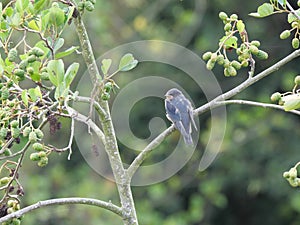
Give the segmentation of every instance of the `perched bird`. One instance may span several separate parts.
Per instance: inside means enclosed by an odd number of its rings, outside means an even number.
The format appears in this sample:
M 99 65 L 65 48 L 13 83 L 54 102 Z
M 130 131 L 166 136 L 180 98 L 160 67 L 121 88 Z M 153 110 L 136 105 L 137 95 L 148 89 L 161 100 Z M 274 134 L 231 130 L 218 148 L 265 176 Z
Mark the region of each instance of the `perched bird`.
M 193 116 L 193 109 L 191 104 L 189 100 L 183 95 L 181 91 L 175 88 L 171 88 L 165 95 L 166 99 L 165 98 L 165 103 L 166 115 L 169 120 L 174 123 L 176 129 L 180 132 L 184 139 L 184 142 L 188 145 L 193 145 L 193 140 L 191 135 L 192 131 L 191 122 L 195 128 L 196 131 L 197 129 L 196 124 L 195 124 Z

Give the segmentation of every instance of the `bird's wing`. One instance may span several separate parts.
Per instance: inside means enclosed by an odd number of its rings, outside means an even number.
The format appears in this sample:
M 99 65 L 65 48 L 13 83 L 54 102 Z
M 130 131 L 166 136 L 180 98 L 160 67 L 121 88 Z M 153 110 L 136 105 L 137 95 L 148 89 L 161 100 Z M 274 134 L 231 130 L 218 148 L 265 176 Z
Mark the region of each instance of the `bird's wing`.
M 187 136 L 188 134 L 187 130 L 186 129 L 184 123 L 183 125 L 182 116 L 183 116 L 181 112 L 176 105 L 172 104 L 174 103 L 166 99 L 165 104 L 165 106 L 167 114 L 166 114 L 168 119 L 173 122 L 176 128 L 177 129 L 178 129 L 183 136 Z

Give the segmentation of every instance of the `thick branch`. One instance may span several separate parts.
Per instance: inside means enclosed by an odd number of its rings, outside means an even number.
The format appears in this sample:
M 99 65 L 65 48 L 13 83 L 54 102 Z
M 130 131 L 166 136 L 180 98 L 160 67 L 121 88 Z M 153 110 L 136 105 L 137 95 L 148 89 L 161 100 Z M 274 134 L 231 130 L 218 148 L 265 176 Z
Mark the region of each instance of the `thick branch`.
M 12 213 L 0 218 L 0 223 L 7 221 L 13 218 L 18 218 L 27 213 L 40 208 L 53 205 L 59 205 L 78 204 L 82 204 L 100 207 L 108 210 L 122 217 L 123 217 L 123 212 L 121 208 L 115 205 L 110 202 L 107 202 L 95 199 L 87 198 L 81 198 L 76 197 L 72 198 L 63 198 L 53 199 L 42 201 L 40 201 L 36 203 L 21 209 L 13 213 Z
M 194 116 L 199 115 L 211 109 L 225 104 L 224 101 L 236 95 L 248 87 L 265 77 L 276 71 L 281 67 L 300 55 L 300 50 L 296 50 L 287 56 L 276 63 L 255 76 L 251 77 L 251 76 L 246 80 L 242 83 L 236 87 L 225 93 L 216 97 L 216 98 L 194 110 Z M 169 135 L 175 130 L 173 125 L 164 131 L 145 147 L 133 161 L 128 169 L 128 176 L 129 174 L 131 179 L 137 169 L 142 163 L 151 151 L 156 147 Z M 298 111 L 294 112 L 290 111 L 297 114 Z M 274 106 L 273 108 L 279 108 Z

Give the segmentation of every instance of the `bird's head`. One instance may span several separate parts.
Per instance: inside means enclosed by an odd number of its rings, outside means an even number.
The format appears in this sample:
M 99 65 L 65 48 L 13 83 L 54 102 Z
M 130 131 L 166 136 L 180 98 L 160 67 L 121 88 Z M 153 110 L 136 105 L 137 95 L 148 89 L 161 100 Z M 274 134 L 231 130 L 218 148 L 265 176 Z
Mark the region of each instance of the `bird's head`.
M 175 88 L 173 88 L 168 91 L 167 92 L 165 95 L 166 99 L 170 99 L 169 100 L 180 95 L 182 95 L 182 92 L 179 90 Z

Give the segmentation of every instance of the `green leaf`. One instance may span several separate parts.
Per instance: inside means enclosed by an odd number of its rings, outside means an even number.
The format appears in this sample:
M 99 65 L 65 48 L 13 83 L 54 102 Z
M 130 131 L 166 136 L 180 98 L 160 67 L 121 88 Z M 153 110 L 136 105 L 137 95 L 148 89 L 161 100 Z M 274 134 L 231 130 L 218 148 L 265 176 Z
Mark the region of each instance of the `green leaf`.
M 47 66 L 49 74 L 49 78 L 52 84 L 56 86 L 56 87 L 60 86 L 63 82 L 64 78 L 64 64 L 62 60 L 61 59 L 59 60 L 53 60 L 49 61 L 48 65 Z
M 50 5 L 50 0 L 35 0 L 34 3 L 34 8 L 37 14 L 38 14 L 38 12 Z
M 27 90 L 23 90 L 21 94 L 21 98 L 26 107 L 28 107 L 28 99 Z
M 110 67 L 112 63 L 112 59 L 103 59 L 101 63 L 101 69 L 104 75 L 105 75 L 107 74 Z
M 39 86 L 38 86 L 34 89 L 35 91 L 35 95 L 41 99 L 42 99 L 42 94 Z
M 28 7 L 29 1 L 29 0 L 17 0 L 15 4 L 16 9 L 22 16 L 24 12 L 24 10 Z
M 69 87 L 71 83 L 75 77 L 79 67 L 79 63 L 74 63 L 70 65 L 67 70 L 65 74 L 65 76 L 64 83 L 66 88 L 70 88 Z
M 227 48 L 237 48 L 237 44 L 238 38 L 234 36 L 228 38 L 228 36 L 225 36 L 221 38 L 219 42 L 222 43 L 223 43 L 223 45 Z
M 62 25 L 64 25 L 65 18 L 65 14 L 63 10 L 58 7 L 54 7 L 50 8 L 50 14 L 49 23 L 53 25 L 57 28 Z
M 300 108 L 300 94 L 292 94 L 290 95 L 284 96 L 282 97 L 282 101 L 284 102 L 283 106 L 285 111 L 295 110 L 296 109 Z
M 34 73 L 30 75 L 31 79 L 36 82 L 37 82 L 41 80 L 41 75 L 37 73 Z
M 128 71 L 134 68 L 135 68 L 138 63 L 139 62 L 135 59 L 134 58 L 132 54 L 130 53 L 128 53 L 124 55 L 121 59 L 119 65 L 119 71 Z
M 28 89 L 28 92 L 30 97 L 33 102 L 37 101 L 37 97 L 38 97 L 36 94 L 35 88 L 32 88 Z
M 274 9 L 272 4 L 269 3 L 266 3 L 262 4 L 262 5 L 258 7 L 257 12 L 253 13 L 251 13 L 248 15 L 253 16 L 259 18 L 265 17 L 273 14 L 274 13 Z
M 292 13 L 289 13 L 288 16 L 288 22 L 291 23 L 297 20 L 298 20 L 296 16 Z M 300 15 L 300 9 L 296 9 L 298 10 L 295 10 L 295 12 L 299 17 Z
M 286 6 L 286 0 L 278 0 L 278 3 L 285 8 Z
M 64 39 L 62 38 L 58 38 L 55 43 L 54 46 L 54 50 L 53 48 L 54 52 L 54 53 L 58 51 L 63 45 L 64 43 Z
M 238 33 L 242 33 L 245 29 L 245 25 L 242 20 L 238 20 L 237 25 L 236 24 L 237 30 L 240 32 Z
M 15 13 L 11 18 L 11 25 L 15 27 L 18 27 L 20 23 L 21 19 L 20 13 Z
M 55 59 L 59 59 L 69 55 L 73 53 L 73 52 L 79 48 L 79 46 L 73 46 L 71 47 L 66 50 L 62 52 L 60 52 L 56 54 L 55 55 Z
M 28 27 L 32 29 L 32 30 L 39 31 L 39 28 L 35 20 L 30 20 L 32 21 L 28 22 Z
M 260 15 L 261 17 L 265 17 L 270 15 L 273 14 L 274 10 L 273 5 L 269 3 L 264 3 L 264 4 L 258 7 L 258 11 L 257 11 Z

